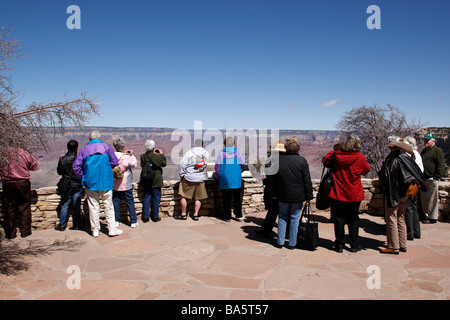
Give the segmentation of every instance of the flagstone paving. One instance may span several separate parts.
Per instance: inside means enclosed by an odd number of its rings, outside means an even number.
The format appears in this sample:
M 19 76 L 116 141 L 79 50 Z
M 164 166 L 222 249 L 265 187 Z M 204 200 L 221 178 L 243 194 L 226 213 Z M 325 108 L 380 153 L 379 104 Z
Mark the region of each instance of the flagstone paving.
M 332 250 L 334 237 L 333 224 L 327 223 L 328 213 L 315 213 L 319 222 L 320 246 L 315 251 L 280 249 L 275 247 L 276 229 L 269 238 L 259 237 L 254 231 L 262 224 L 264 213 L 247 216 L 245 222 L 232 221 L 226 222 L 213 217 L 201 217 L 199 221 L 164 218 L 158 223 L 141 223 L 135 230 L 122 223 L 123 236 L 111 238 L 105 233 L 94 239 L 88 230 L 59 232 L 52 230 L 36 231 L 27 239 L 3 240 L 2 275 L 0 272 L 0 300 L 27 300 L 116 300 L 146 299 L 157 300 L 266 300 L 315 299 L 415 299 L 446 300 L 450 299 L 450 223 L 442 222 L 432 225 L 422 225 L 422 238 L 408 241 L 408 252 L 397 255 L 381 255 L 378 250 L 385 246 L 385 226 L 383 218 L 362 214 L 360 231 L 362 251 L 353 253 L 348 250 L 338 253 Z M 77 273 L 69 270 L 70 265 L 79 268 L 80 289 L 75 287 Z M 378 278 L 380 283 L 380 288 L 372 287 Z

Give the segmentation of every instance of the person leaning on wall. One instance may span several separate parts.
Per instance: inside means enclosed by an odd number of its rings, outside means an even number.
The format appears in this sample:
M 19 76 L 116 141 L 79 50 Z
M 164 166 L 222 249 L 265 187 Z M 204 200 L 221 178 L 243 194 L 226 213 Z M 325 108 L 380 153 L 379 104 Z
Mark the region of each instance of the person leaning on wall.
M 75 231 L 81 228 L 81 205 L 82 187 L 81 180 L 76 177 L 73 170 L 73 164 L 77 156 L 78 146 L 78 142 L 75 140 L 70 140 L 67 144 L 67 153 L 58 160 L 57 173 L 62 176 L 58 184 L 58 188 L 61 193 L 61 201 L 60 222 L 56 225 L 55 230 L 62 231 L 66 229 L 68 217 L 68 211 L 70 203 L 73 202 L 74 210 L 72 220 L 72 227 L 68 228 Z
M 209 158 L 209 154 L 203 147 L 203 142 L 201 139 L 197 139 L 194 143 L 194 148 L 190 149 L 183 157 L 179 165 L 179 173 L 180 179 L 179 190 L 181 210 L 181 214 L 175 217 L 176 219 L 187 220 L 187 199 L 194 200 L 194 212 L 191 218 L 195 221 L 198 221 L 199 213 L 201 206 L 201 200 L 207 199 L 208 195 L 206 190 L 205 183 L 207 162 Z
M 243 168 L 246 164 L 246 160 L 236 148 L 234 137 L 226 137 L 224 140 L 224 148 L 220 151 L 215 164 L 215 176 L 219 181 L 219 186 L 222 192 L 223 204 L 224 210 L 222 220 L 229 221 L 231 217 L 232 198 L 234 201 L 234 212 L 235 218 L 239 221 L 244 221 L 242 213 L 242 202 L 243 198 L 242 191 L 242 174 Z

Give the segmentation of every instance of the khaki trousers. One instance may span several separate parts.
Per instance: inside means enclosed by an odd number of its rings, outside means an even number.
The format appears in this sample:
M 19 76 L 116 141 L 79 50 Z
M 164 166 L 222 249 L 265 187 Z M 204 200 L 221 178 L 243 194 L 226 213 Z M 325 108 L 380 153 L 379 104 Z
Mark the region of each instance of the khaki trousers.
M 425 180 L 428 191 L 424 192 L 420 192 L 422 206 L 423 212 L 427 218 L 437 220 L 439 211 L 438 210 L 439 193 L 438 190 L 439 181 L 432 178 Z
M 90 222 L 92 231 L 96 230 L 100 231 L 100 197 L 102 197 L 102 200 L 108 228 L 109 233 L 116 232 L 115 213 L 112 199 L 113 195 L 113 190 L 105 191 L 94 191 L 86 189 L 86 193 L 89 210 Z
M 401 248 L 406 248 L 407 240 L 407 229 L 405 220 L 406 206 L 407 201 L 409 197 L 405 196 L 395 208 L 388 208 L 386 203 L 386 214 L 385 218 L 386 224 L 387 248 L 395 250 L 399 250 Z

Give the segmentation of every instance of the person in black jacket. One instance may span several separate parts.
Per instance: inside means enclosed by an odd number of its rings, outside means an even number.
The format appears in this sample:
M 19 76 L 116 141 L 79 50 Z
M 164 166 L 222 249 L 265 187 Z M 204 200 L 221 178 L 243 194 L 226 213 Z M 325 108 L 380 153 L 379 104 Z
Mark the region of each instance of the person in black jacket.
M 271 151 L 269 157 L 268 162 L 265 167 L 265 177 L 263 177 L 264 193 L 264 202 L 267 213 L 261 228 L 255 230 L 256 233 L 262 236 L 267 237 L 272 230 L 274 226 L 279 213 L 278 210 L 278 200 L 272 198 L 272 189 L 275 188 L 274 183 L 274 179 L 275 175 L 278 171 L 278 161 L 280 152 L 282 153 L 286 152 L 283 140 L 278 140 L 274 147 Z
M 81 205 L 82 185 L 80 180 L 76 176 L 73 171 L 73 164 L 77 156 L 78 146 L 78 142 L 75 140 L 70 140 L 67 145 L 67 153 L 59 159 L 57 170 L 57 173 L 62 176 L 58 184 L 58 189 L 61 194 L 61 205 L 60 220 L 54 230 L 64 231 L 67 225 L 69 204 L 73 201 L 74 208 L 73 219 L 73 224 L 70 230 L 80 229 L 81 225 Z
M 305 158 L 299 155 L 300 143 L 296 137 L 288 137 L 285 142 L 285 146 L 286 152 L 279 155 L 279 168 L 278 172 L 275 176 L 274 182 L 273 195 L 279 202 L 279 213 L 278 228 L 277 247 L 283 247 L 285 240 L 287 220 L 289 219 L 290 223 L 289 230 L 289 243 L 288 248 L 293 249 L 297 244 L 297 238 L 300 215 L 304 201 L 308 202 L 313 199 L 312 185 L 308 163 Z
M 392 142 L 388 146 L 391 150 L 384 163 L 380 172 L 380 180 L 384 189 L 385 201 L 385 211 L 387 244 L 387 248 L 379 250 L 381 253 L 394 254 L 399 254 L 399 251 L 406 252 L 407 230 L 405 221 L 406 203 L 409 197 L 410 186 L 417 184 L 423 192 L 427 190 L 423 174 L 420 168 L 409 154 L 413 155 L 413 148 L 405 141 L 402 139 Z

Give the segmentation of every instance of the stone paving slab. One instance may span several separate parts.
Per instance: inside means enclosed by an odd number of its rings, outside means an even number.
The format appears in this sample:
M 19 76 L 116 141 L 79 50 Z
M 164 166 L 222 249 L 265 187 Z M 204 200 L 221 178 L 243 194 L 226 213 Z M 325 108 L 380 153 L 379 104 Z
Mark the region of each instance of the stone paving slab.
M 385 244 L 385 225 L 382 218 L 363 214 L 361 218 L 360 236 L 363 250 L 354 254 L 345 249 L 342 254 L 331 250 L 334 239 L 333 224 L 327 223 L 328 213 L 316 213 L 321 240 L 319 248 L 314 251 L 281 249 L 275 248 L 276 228 L 269 238 L 260 237 L 254 232 L 262 223 L 265 214 L 248 215 L 245 222 L 232 221 L 226 222 L 213 217 L 201 217 L 199 221 L 164 218 L 158 223 L 141 223 L 135 230 L 122 223 L 123 235 L 112 238 L 103 233 L 97 238 L 93 238 L 88 230 L 59 232 L 52 230 L 36 231 L 28 238 L 3 241 L 2 273 L 0 273 L 0 300 L 299 300 L 348 300 L 401 300 L 405 299 L 448 300 L 450 296 L 450 224 L 443 222 L 432 225 L 421 225 L 423 238 L 408 242 L 408 252 L 395 255 L 383 255 L 378 252 Z M 79 269 L 80 288 L 68 289 L 68 284 L 73 286 L 76 273 L 68 272 L 70 265 Z M 369 288 L 368 284 L 376 284 L 374 274 L 368 271 L 373 266 L 379 268 L 380 288 Z

